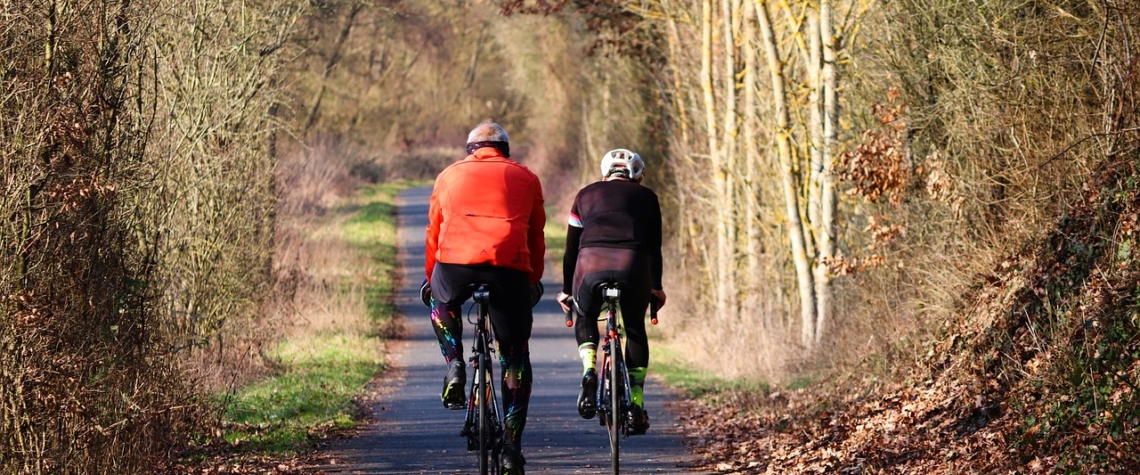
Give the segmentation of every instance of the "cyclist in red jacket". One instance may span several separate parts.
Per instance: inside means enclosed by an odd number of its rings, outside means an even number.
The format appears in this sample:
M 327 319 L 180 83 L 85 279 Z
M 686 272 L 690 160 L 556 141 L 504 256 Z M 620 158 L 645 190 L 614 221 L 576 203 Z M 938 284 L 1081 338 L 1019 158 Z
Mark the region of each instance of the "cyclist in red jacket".
M 643 391 L 649 359 L 649 352 L 644 317 L 651 298 L 663 306 L 667 296 L 662 288 L 661 213 L 658 197 L 651 189 L 640 185 L 646 165 L 638 154 L 624 149 L 617 149 L 604 154 L 601 163 L 602 180 L 586 186 L 577 194 L 570 213 L 564 262 L 563 290 L 556 296 L 564 311 L 569 311 L 572 294 L 578 317 L 575 330 L 584 372 L 578 402 L 578 411 L 583 418 L 590 419 L 596 414 L 596 354 L 599 335 L 597 320 L 603 301 L 598 284 L 615 281 L 622 285 L 620 307 L 627 337 L 626 361 L 630 379 L 632 401 L 635 405 L 633 434 L 644 433 L 649 426 L 648 416 L 644 410 Z
M 498 124 L 484 122 L 469 133 L 466 158 L 449 166 L 437 176 L 429 205 L 429 224 L 426 230 L 425 281 L 420 295 L 431 308 L 431 319 L 448 369 L 441 397 L 446 407 L 457 410 L 465 408 L 464 382 L 466 378 L 462 342 L 462 303 L 471 297 L 470 284 L 490 283 L 493 291 L 489 314 L 500 357 L 506 445 L 503 450 L 505 475 L 522 474 L 524 461 L 520 450 L 521 436 L 525 425 L 533 378 L 529 352 L 529 340 L 533 326 L 532 306 L 540 296 L 545 247 L 543 231 L 546 220 L 541 186 L 538 177 L 524 166 L 510 159 L 508 136 Z

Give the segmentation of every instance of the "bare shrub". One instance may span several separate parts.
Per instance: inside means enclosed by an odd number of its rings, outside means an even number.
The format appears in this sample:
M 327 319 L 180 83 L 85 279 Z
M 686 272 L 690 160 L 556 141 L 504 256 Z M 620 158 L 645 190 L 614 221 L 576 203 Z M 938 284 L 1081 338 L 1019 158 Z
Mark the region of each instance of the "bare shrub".
M 281 212 L 275 229 L 274 300 L 268 309 L 283 326 L 270 340 L 301 335 L 312 335 L 336 330 L 356 334 L 368 334 L 372 329 L 368 327 L 368 290 L 357 276 L 373 276 L 377 271 L 365 255 L 370 250 L 352 246 L 352 240 L 342 236 L 325 234 L 327 229 L 344 229 L 337 223 L 346 219 L 345 213 L 330 213 L 330 208 L 345 205 L 345 201 L 365 180 L 354 173 L 363 164 L 372 163 L 369 158 L 358 151 L 357 146 L 327 137 L 308 147 L 295 144 L 283 149 L 278 170 L 279 208 Z
M 184 352 L 198 374 L 224 374 L 222 378 L 207 378 L 202 390 L 214 390 L 234 381 L 227 373 L 256 370 L 263 335 L 275 324 L 264 313 L 265 298 L 272 289 L 271 266 L 275 197 L 276 124 L 272 118 L 281 93 L 273 86 L 281 58 L 274 55 L 301 9 L 289 1 L 269 2 L 251 10 L 225 1 L 198 0 L 167 11 L 168 21 L 154 31 L 154 44 L 158 53 L 154 71 L 157 87 L 149 98 L 167 113 L 155 118 L 156 130 L 148 150 L 154 158 L 155 183 L 137 204 L 148 225 L 165 230 L 158 239 L 159 265 L 164 285 L 160 307 L 166 317 L 164 329 Z
M 155 331 L 162 318 L 153 310 L 161 285 L 157 284 L 153 239 L 157 230 L 138 226 L 132 203 L 140 188 L 149 187 L 145 153 L 147 118 L 138 107 L 137 65 L 151 58 L 142 47 L 151 16 L 124 2 L 90 2 L 60 10 L 56 4 L 32 3 L 1 4 L 5 89 L 0 106 L 0 164 L 5 171 L 0 251 L 4 267 L 0 282 L 0 470 L 11 473 L 137 473 L 149 469 L 148 458 L 161 454 L 191 428 L 198 414 L 171 355 L 174 349 L 164 334 Z
M 847 279 L 842 305 L 850 309 L 852 317 L 835 341 L 871 342 L 864 349 L 850 348 L 845 359 L 858 361 L 865 354 L 878 353 L 906 365 L 924 356 L 929 346 L 921 342 L 961 305 L 962 295 L 1007 256 L 1057 220 L 1088 177 L 1088 171 L 1110 155 L 1110 134 L 1101 135 L 1116 93 L 1095 93 L 1112 85 L 1082 72 L 1098 69 L 1079 51 L 1104 39 L 1104 67 L 1121 62 L 1121 49 L 1111 41 L 1116 28 L 1103 28 L 1096 15 L 1058 16 L 1020 3 L 992 2 L 966 12 L 955 5 L 921 1 L 896 4 L 870 19 L 889 35 L 868 37 L 868 51 L 885 51 L 885 56 L 862 56 L 855 67 L 869 74 L 887 74 L 887 82 L 866 82 L 861 86 L 865 106 L 851 113 L 865 115 L 869 130 L 879 121 L 870 104 L 877 101 L 901 100 L 906 106 L 898 116 L 891 146 L 904 151 L 905 163 L 910 169 L 909 187 L 890 193 L 903 199 L 890 203 L 853 202 L 851 221 L 846 236 L 850 258 L 875 244 L 875 217 L 888 216 L 892 226 L 904 226 L 908 233 L 873 252 L 884 260 L 878 267 Z M 1017 18 L 1004 28 L 994 28 L 993 18 Z M 955 24 L 952 35 L 942 28 L 947 20 Z M 901 95 L 892 91 L 893 84 L 901 85 Z M 862 189 L 858 182 L 850 183 L 853 190 Z M 889 166 L 877 170 L 889 174 Z
M 192 436 L 207 434 L 209 406 L 189 363 L 229 351 L 230 336 L 253 332 L 269 274 L 269 230 L 273 214 L 272 163 L 268 150 L 269 95 L 262 93 L 275 64 L 271 46 L 296 10 L 285 4 L 268 3 L 233 14 L 237 6 L 204 0 L 193 2 L 0 2 L 0 39 L 5 90 L 0 100 L 0 168 L 4 169 L 0 245 L 0 471 L 7 473 L 131 474 L 152 471 L 183 449 Z
M 381 169 L 379 176 L 386 181 L 434 179 L 435 176 L 450 164 L 466 156 L 466 153 L 462 146 L 466 136 L 457 137 L 452 141 L 456 146 L 419 147 L 403 151 L 383 153 L 373 162 Z
M 280 192 L 278 210 L 286 216 L 297 217 L 315 214 L 322 214 L 326 208 L 353 191 L 357 183 L 353 176 L 353 170 L 363 161 L 353 149 L 354 147 L 330 136 L 320 136 L 306 145 L 293 145 L 282 149 L 277 172 L 277 188 Z

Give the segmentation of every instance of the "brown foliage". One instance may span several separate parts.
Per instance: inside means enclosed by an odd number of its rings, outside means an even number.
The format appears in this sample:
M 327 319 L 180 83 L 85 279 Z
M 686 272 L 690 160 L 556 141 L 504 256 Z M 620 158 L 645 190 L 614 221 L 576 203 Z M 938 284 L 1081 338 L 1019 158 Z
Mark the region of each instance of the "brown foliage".
M 144 118 L 132 113 L 129 63 L 144 59 L 135 53 L 140 43 L 125 21 L 140 14 L 125 3 L 89 2 L 64 12 L 42 4 L 4 5 L 5 16 L 22 19 L 0 31 L 9 46 L 5 91 L 0 114 L 0 140 L 10 145 L 3 152 L 5 218 L 0 240 L 5 268 L 0 279 L 0 457 L 0 468 L 15 473 L 131 473 L 146 469 L 148 457 L 165 451 L 195 414 L 187 392 L 182 391 L 162 336 L 154 332 L 154 255 L 137 244 L 122 190 L 139 186 L 139 165 L 143 156 Z M 28 26 L 46 21 L 52 41 L 47 48 L 28 40 Z M 86 37 L 103 37 L 103 42 L 81 41 Z
M 153 470 L 157 461 L 177 454 L 193 435 L 204 433 L 209 408 L 186 363 L 211 344 L 224 320 L 249 318 L 261 299 L 268 268 L 267 232 L 273 195 L 264 141 L 255 140 L 265 123 L 266 106 L 259 95 L 258 67 L 216 70 L 218 57 L 243 65 L 273 64 L 256 50 L 233 48 L 228 39 L 264 40 L 252 10 L 245 10 L 248 30 L 235 32 L 224 14 L 213 16 L 222 4 L 107 1 L 82 2 L 0 2 L 0 42 L 4 49 L 0 72 L 5 85 L 0 101 L 0 162 L 0 298 L 0 471 L 10 473 L 130 474 Z
M 732 473 L 1133 473 L 1140 468 L 1140 415 L 1137 411 L 1135 382 L 1140 375 L 1140 347 L 1135 339 L 1140 303 L 1134 293 L 1140 284 L 1140 263 L 1128 244 L 1140 237 L 1134 223 L 1140 212 L 1140 190 L 1135 179 L 1139 171 L 1133 161 L 1118 161 L 1103 168 L 1086 189 L 1085 197 L 1048 237 L 998 265 L 964 310 L 945 329 L 945 338 L 932 346 L 906 384 L 890 384 L 857 375 L 848 380 L 831 378 L 804 390 L 775 393 L 743 410 L 736 404 L 686 404 L 685 427 L 695 433 L 708 468 Z M 1107 200 L 1101 190 L 1123 190 Z M 726 420 L 725 424 L 709 425 L 708 419 Z
M 872 108 L 874 115 L 878 117 L 877 127 L 863 131 L 862 141 L 855 149 L 841 154 L 837 161 L 837 168 L 840 178 L 852 185 L 847 194 L 862 197 L 866 202 L 875 203 L 886 197 L 887 202 L 893 206 L 901 205 L 914 174 L 908 155 L 906 136 L 908 127 L 905 117 L 905 105 L 894 101 L 898 96 L 897 90 L 892 90 L 887 96 L 892 102 L 887 105 L 875 104 Z

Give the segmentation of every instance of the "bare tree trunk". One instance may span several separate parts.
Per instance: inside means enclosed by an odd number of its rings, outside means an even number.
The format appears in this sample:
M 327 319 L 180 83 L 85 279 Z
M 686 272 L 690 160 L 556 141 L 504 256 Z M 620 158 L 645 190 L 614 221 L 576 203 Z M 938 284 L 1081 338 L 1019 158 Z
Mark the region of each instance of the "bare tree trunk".
M 831 0 L 820 0 L 820 35 L 822 42 L 823 62 L 822 66 L 823 106 L 823 145 L 821 183 L 821 221 L 817 229 L 818 237 L 818 252 L 816 261 L 815 278 L 817 299 L 816 342 L 821 340 L 832 313 L 832 294 L 831 281 L 827 264 L 834 255 L 835 216 L 837 205 L 837 200 L 833 178 L 833 154 L 837 145 L 838 99 L 838 75 L 836 69 L 836 40 L 832 23 L 833 17 Z
M 677 64 L 680 60 L 678 49 L 681 42 L 675 18 L 670 10 L 667 17 L 668 28 L 669 32 L 668 39 L 669 53 L 671 58 L 670 62 L 672 70 L 674 106 L 678 112 L 678 121 L 680 125 L 681 133 L 681 143 L 686 144 L 690 144 L 689 139 L 687 111 L 688 105 L 684 98 L 684 86 L 681 79 L 680 69 Z M 669 2 L 664 2 L 668 9 Z
M 779 55 L 777 42 L 773 31 L 769 13 L 764 0 L 756 0 L 756 14 L 761 28 L 762 42 L 765 49 L 772 86 L 774 105 L 774 116 L 777 122 L 776 139 L 782 171 L 781 175 L 785 198 L 789 236 L 797 276 L 801 305 L 801 342 L 805 347 L 813 348 L 815 343 L 815 327 L 816 305 L 812 275 L 807 254 L 805 235 L 801 217 L 795 168 L 792 155 L 790 120 L 790 115 L 787 105 L 784 73 Z
M 707 140 L 710 156 L 714 163 L 719 161 L 717 154 L 716 119 L 714 90 L 712 66 L 712 29 L 713 17 L 711 0 L 702 0 L 702 52 L 701 75 L 701 86 L 704 98 L 706 117 Z
M 808 97 L 809 122 L 808 129 L 810 139 L 809 146 L 809 165 L 807 187 L 808 206 L 807 210 L 809 238 L 809 255 L 814 256 L 819 246 L 813 243 L 813 239 L 818 239 L 821 216 L 821 201 L 820 186 L 823 158 L 823 143 L 821 66 L 822 60 L 821 44 L 819 34 L 819 20 L 815 11 L 809 11 L 807 20 L 808 54 L 809 61 L 805 66 L 808 77 L 810 90 Z
M 369 101 L 366 100 L 377 86 L 383 84 L 383 80 L 391 70 L 389 58 L 389 44 L 382 42 L 370 46 L 368 64 L 365 75 L 368 79 L 362 89 L 358 99 L 353 117 L 348 130 L 350 135 L 359 127 L 364 118 L 365 111 Z M 381 29 L 382 23 L 378 21 L 372 21 L 373 26 L 370 35 L 375 38 L 381 37 Z M 378 76 L 373 73 L 379 63 L 380 69 Z
M 737 80 L 735 50 L 735 36 L 733 26 L 734 9 L 732 0 L 721 0 L 724 49 L 724 106 L 722 152 L 722 166 L 715 171 L 715 181 L 717 188 L 718 245 L 717 256 L 717 265 L 721 280 L 724 284 L 718 290 L 718 307 L 721 312 L 734 318 L 737 314 L 734 263 L 736 242 L 735 235 L 735 225 L 734 184 L 729 172 L 735 169 L 736 143 L 738 133 L 737 122 Z M 720 238 L 723 233 L 723 242 Z
M 474 94 L 473 87 L 476 76 L 478 60 L 483 47 L 485 37 L 489 24 L 484 22 L 479 31 L 466 75 L 464 91 L 466 95 L 464 106 L 464 114 L 470 116 L 471 111 L 471 102 Z
M 306 135 L 316 121 L 321 104 L 324 96 L 327 91 L 327 81 L 333 69 L 341 59 L 342 55 L 343 46 L 351 32 L 356 17 L 365 6 L 361 3 L 354 3 L 351 7 L 333 50 L 329 57 L 322 74 L 321 85 L 313 104 L 310 110 L 301 135 Z
M 702 0 L 702 53 L 701 84 L 704 96 L 709 159 L 712 170 L 714 195 L 713 201 L 715 238 L 716 248 L 713 259 L 712 274 L 717 310 L 727 310 L 729 277 L 725 272 L 729 265 L 728 242 L 727 238 L 728 234 L 722 208 L 727 199 L 724 193 L 725 174 L 722 153 L 718 146 L 713 73 L 712 64 L 713 60 L 712 41 L 713 15 L 711 0 Z
M 751 20 L 754 16 L 754 3 L 745 1 L 744 7 L 743 36 L 745 72 L 743 80 L 744 96 L 743 108 L 744 112 L 743 125 L 745 172 L 745 218 L 742 223 L 746 228 L 746 241 L 745 248 L 747 267 L 747 277 L 746 281 L 749 285 L 750 294 L 755 295 L 756 283 L 760 281 L 760 250 L 758 206 L 759 194 L 757 179 L 757 166 L 760 159 L 757 151 L 756 130 L 758 119 L 756 106 L 757 73 L 758 67 L 754 42 L 756 32 Z

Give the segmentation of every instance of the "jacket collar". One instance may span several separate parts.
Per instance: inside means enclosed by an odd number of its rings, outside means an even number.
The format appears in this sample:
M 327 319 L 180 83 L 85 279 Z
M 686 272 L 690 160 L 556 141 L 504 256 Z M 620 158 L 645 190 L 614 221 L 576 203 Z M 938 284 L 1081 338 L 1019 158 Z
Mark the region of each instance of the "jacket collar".
M 508 160 L 497 148 L 487 146 L 477 149 L 474 153 L 465 158 L 467 160 Z

